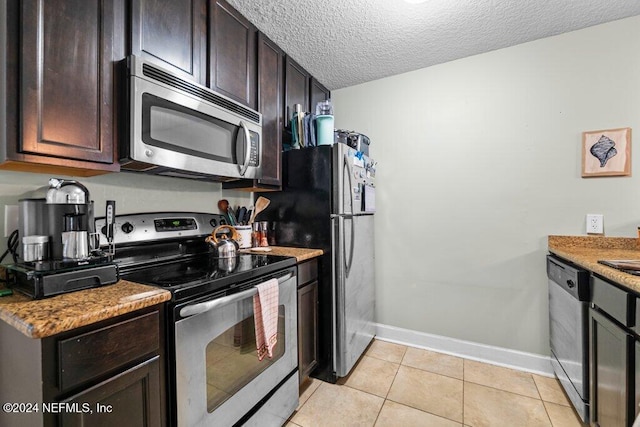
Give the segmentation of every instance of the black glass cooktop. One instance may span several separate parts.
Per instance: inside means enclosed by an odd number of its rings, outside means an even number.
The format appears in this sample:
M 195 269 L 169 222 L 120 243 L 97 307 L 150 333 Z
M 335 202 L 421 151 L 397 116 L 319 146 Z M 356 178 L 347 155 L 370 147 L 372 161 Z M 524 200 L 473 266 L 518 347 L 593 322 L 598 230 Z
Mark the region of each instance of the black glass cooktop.
M 236 284 L 269 274 L 296 264 L 295 258 L 271 255 L 241 254 L 232 258 L 217 258 L 207 254 L 203 254 L 189 259 L 180 259 L 158 264 L 120 270 L 120 277 L 124 279 L 139 283 L 162 287 L 172 291 L 175 300 L 204 293 L 220 291 Z

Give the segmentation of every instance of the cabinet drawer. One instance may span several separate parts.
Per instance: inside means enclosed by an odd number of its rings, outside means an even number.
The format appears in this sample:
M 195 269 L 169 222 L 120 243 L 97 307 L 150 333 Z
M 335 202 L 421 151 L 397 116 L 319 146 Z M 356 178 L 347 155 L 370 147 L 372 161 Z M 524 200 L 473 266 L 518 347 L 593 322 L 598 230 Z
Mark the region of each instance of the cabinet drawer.
M 156 311 L 93 331 L 58 341 L 59 379 L 60 390 L 66 390 L 124 366 L 152 352 L 158 352 L 160 340 L 159 334 L 160 328 L 159 312 Z
M 592 297 L 591 301 L 602 310 L 622 324 L 628 326 L 627 307 L 628 293 L 601 279 L 592 275 Z
M 318 264 L 316 259 L 313 259 L 302 263 L 298 265 L 298 288 L 305 284 L 312 281 L 317 279 L 318 275 Z

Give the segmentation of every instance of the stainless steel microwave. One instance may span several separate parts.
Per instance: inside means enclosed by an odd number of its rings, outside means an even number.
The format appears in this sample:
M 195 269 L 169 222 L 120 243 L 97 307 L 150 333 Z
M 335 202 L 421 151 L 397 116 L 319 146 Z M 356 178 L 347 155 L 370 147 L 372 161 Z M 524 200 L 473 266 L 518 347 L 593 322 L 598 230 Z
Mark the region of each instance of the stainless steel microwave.
M 125 90 L 124 122 L 128 128 L 124 130 L 120 150 L 121 169 L 158 175 L 220 181 L 242 178 L 261 179 L 262 139 L 262 114 L 203 86 L 180 78 L 156 65 L 135 56 L 129 56 L 124 63 L 126 71 Z

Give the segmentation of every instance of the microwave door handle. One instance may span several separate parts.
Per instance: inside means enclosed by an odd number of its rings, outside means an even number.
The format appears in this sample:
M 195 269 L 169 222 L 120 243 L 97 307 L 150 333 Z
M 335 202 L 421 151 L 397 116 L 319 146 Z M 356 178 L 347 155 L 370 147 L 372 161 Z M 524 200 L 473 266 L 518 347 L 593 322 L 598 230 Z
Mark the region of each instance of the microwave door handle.
M 245 144 L 245 156 L 244 161 L 240 169 L 240 176 L 244 176 L 249 166 L 251 152 L 251 142 L 249 129 L 243 121 L 240 121 L 240 125 L 243 129 Z
M 234 294 L 225 297 L 186 306 L 181 309 L 179 313 L 181 317 L 187 317 L 201 314 L 206 312 L 255 295 L 258 291 L 256 287 Z M 282 277 L 278 278 L 278 283 L 281 284 L 292 277 L 292 272 Z

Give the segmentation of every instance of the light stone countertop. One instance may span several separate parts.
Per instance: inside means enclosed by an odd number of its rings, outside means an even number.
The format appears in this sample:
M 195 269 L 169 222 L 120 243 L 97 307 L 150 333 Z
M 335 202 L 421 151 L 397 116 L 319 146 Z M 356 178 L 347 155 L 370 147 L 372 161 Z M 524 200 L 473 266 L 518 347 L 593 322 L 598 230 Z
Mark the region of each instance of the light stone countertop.
M 319 249 L 298 248 L 290 247 L 272 246 L 268 248 L 272 250 L 266 252 L 253 249 L 244 249 L 240 251 L 243 253 L 251 253 L 256 254 L 275 255 L 293 257 L 295 257 L 298 263 L 323 255 L 323 250 Z
M 125 280 L 121 280 L 114 284 L 91 289 L 81 290 L 39 300 L 34 300 L 27 296 L 17 292 L 10 296 L 0 297 L 0 320 L 11 325 L 25 335 L 31 338 L 44 338 L 131 312 L 168 301 L 171 297 L 171 292 L 159 288 L 131 282 Z
M 635 238 L 591 236 L 548 236 L 548 248 L 550 252 L 575 264 L 600 275 L 627 288 L 632 291 L 640 294 L 640 276 L 636 276 L 598 263 L 598 260 L 640 260 L 640 244 L 639 239 Z

